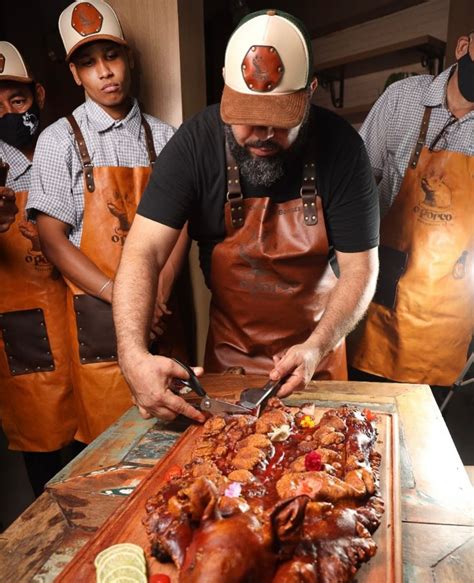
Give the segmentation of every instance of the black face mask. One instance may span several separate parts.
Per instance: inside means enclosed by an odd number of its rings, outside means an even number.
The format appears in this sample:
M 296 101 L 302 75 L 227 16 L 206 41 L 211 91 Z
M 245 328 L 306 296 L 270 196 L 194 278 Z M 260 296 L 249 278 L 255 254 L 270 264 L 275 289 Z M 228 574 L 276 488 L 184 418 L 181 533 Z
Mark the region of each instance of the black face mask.
M 468 52 L 458 60 L 458 83 L 459 89 L 462 95 L 467 101 L 474 102 L 474 62 Z
M 19 148 L 31 141 L 37 135 L 39 128 L 39 118 L 40 114 L 38 105 L 34 102 L 29 110 L 23 113 L 9 113 L 0 118 L 0 139 L 12 146 Z

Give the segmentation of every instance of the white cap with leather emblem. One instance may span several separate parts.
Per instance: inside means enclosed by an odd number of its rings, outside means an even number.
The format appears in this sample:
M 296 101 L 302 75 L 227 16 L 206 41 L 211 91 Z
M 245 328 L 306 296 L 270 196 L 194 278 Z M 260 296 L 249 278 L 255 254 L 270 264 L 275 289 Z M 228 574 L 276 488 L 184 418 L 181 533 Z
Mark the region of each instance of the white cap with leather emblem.
M 294 16 L 278 10 L 267 10 L 251 14 L 243 19 L 229 40 L 225 56 L 224 77 L 225 85 L 221 101 L 221 116 L 224 122 L 230 124 L 257 125 L 289 128 L 297 126 L 303 119 L 308 103 L 308 88 L 311 82 L 313 64 L 311 40 L 303 24 Z
M 0 41 L 0 81 L 15 81 L 25 83 L 29 83 L 33 82 L 33 77 L 29 72 L 21 55 L 14 45 L 6 41 Z
M 118 17 L 110 5 L 102 0 L 90 0 L 86 1 L 77 1 L 68 6 L 61 14 L 59 18 L 59 29 L 66 52 L 66 60 L 69 61 L 74 51 L 84 44 L 101 40 L 111 40 L 123 45 L 127 45 Z

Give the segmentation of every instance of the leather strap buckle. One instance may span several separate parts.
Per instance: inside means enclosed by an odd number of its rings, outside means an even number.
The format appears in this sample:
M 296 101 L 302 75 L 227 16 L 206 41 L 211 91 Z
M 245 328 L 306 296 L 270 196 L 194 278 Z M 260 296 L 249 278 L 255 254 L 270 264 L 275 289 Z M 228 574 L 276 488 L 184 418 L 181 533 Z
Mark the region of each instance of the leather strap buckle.
M 230 204 L 231 220 L 233 228 L 239 228 L 244 225 L 245 216 L 245 212 L 243 202 L 243 197 L 241 193 L 233 193 L 228 191 L 227 195 L 227 199 Z
M 306 162 L 303 171 L 303 184 L 300 191 L 300 195 L 302 199 L 304 219 L 305 225 L 310 226 L 318 224 L 318 214 L 316 204 L 317 189 L 316 186 L 316 174 L 314 162 Z

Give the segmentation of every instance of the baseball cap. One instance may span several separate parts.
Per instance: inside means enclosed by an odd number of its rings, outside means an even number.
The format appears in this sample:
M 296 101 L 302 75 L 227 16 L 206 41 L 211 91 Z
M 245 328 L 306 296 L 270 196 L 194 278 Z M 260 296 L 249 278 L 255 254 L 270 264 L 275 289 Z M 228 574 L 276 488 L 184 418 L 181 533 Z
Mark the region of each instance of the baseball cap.
M 225 84 L 222 96 L 220 110 L 223 121 L 228 124 L 258 125 L 288 128 L 295 127 L 302 122 L 308 102 L 307 88 L 311 85 L 313 65 L 312 47 L 309 35 L 302 22 L 288 13 L 277 10 L 262 10 L 248 15 L 241 21 L 229 40 L 225 54 L 224 77 Z
M 66 52 L 66 60 L 69 61 L 74 51 L 84 44 L 101 40 L 111 40 L 122 45 L 127 45 L 118 17 L 110 5 L 102 0 L 90 0 L 86 2 L 76 1 L 71 4 L 61 13 L 58 24 L 60 33 Z
M 0 41 L 0 81 L 15 81 L 23 83 L 33 83 L 33 77 L 29 71 L 20 53 L 13 44 L 6 41 Z

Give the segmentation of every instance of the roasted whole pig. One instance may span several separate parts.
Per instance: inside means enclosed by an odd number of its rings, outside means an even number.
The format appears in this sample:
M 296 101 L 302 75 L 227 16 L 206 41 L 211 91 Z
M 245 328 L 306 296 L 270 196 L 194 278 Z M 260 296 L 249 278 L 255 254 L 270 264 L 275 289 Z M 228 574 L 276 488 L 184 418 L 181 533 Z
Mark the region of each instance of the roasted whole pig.
M 376 429 L 371 416 L 353 407 L 345 406 L 327 411 L 319 421 L 306 413 L 311 407 L 289 408 L 276 398 L 270 401 L 264 414 L 258 419 L 247 415 L 210 418 L 203 427 L 203 433 L 181 475 L 173 478 L 147 503 L 144 522 L 151 542 L 152 554 L 161 562 L 174 561 L 182 583 L 342 583 L 351 581 L 361 564 L 369 560 L 377 551 L 372 535 L 379 525 L 383 511 L 383 502 L 379 494 L 378 471 L 381 457 L 374 450 Z

